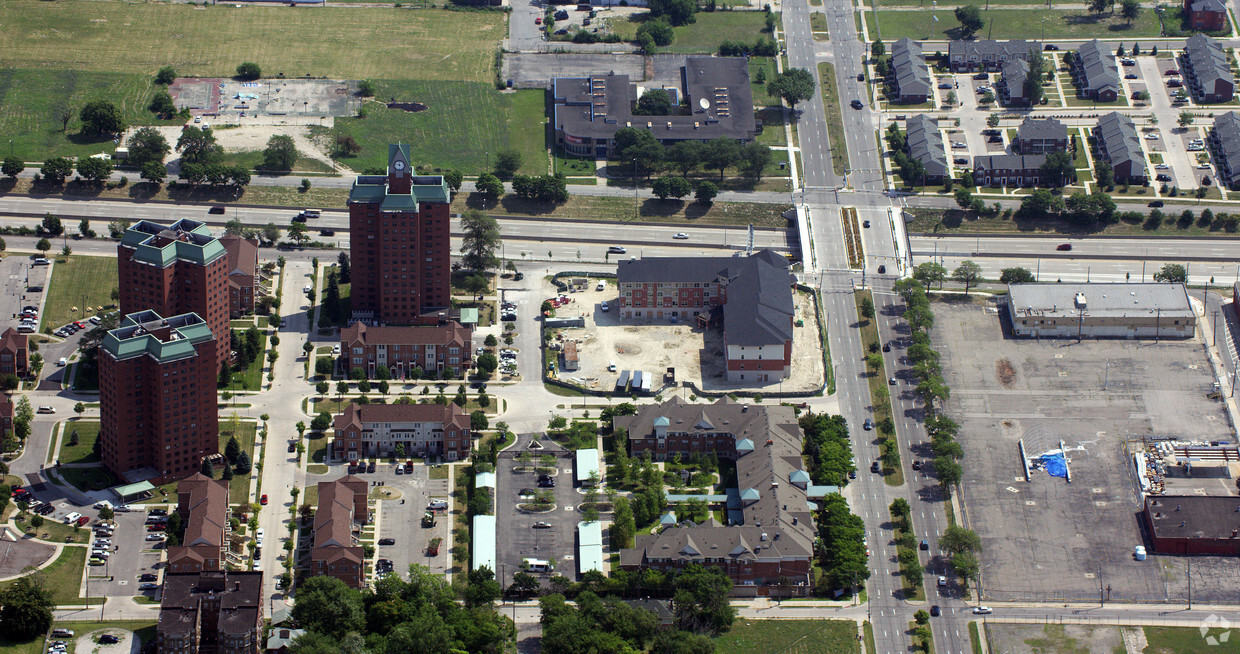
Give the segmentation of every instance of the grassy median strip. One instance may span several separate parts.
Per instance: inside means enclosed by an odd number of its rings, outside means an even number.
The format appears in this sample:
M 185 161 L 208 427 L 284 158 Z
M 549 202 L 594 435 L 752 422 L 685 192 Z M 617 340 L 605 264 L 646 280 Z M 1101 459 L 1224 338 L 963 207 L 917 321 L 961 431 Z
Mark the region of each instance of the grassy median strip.
M 824 111 L 827 124 L 833 170 L 837 175 L 844 176 L 849 162 L 846 142 L 842 120 L 842 108 L 839 97 L 834 68 L 831 63 L 823 62 L 818 67 Z
M 972 620 L 968 625 L 969 635 L 973 654 L 983 654 L 983 650 L 981 644 L 981 639 L 977 622 Z
M 903 599 L 913 601 L 925 601 L 925 594 L 923 584 L 924 569 L 921 564 L 918 552 L 916 538 L 912 530 L 911 523 L 907 514 L 908 505 L 897 500 L 892 506 L 891 515 L 899 565 L 903 586 Z M 898 504 L 906 511 L 900 514 L 895 510 Z
M 934 654 L 935 650 L 933 642 L 932 633 L 928 627 L 919 625 L 914 621 L 909 621 L 909 632 L 912 636 L 912 642 L 914 651 L 920 651 L 929 654 Z
M 899 486 L 904 483 L 904 479 L 895 432 L 890 401 L 890 393 L 884 371 L 881 343 L 876 325 L 873 319 L 874 309 L 871 291 L 867 289 L 855 292 L 859 319 L 866 356 L 867 380 L 870 388 L 874 426 L 882 438 L 881 444 L 884 481 L 890 486 Z

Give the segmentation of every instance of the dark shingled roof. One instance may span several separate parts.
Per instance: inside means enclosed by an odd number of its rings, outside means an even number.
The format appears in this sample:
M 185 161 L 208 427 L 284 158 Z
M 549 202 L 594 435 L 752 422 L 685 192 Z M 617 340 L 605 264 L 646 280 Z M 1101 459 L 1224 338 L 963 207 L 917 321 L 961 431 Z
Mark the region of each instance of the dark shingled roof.
M 927 176 L 944 176 L 948 174 L 949 168 L 942 137 L 938 129 L 936 120 L 927 114 L 917 114 L 906 121 L 906 143 L 910 156 L 922 164 Z
M 978 170 L 1027 170 L 1040 168 L 1046 162 L 1046 155 L 1041 154 L 1035 155 L 1004 154 L 1000 155 L 991 155 L 974 157 L 974 168 Z
M 1010 57 L 1014 56 L 1024 58 L 1028 56 L 1031 51 L 1041 50 L 1040 46 L 1035 42 L 1020 40 L 1005 41 L 985 40 L 972 40 L 968 41 L 954 40 L 949 43 L 949 58 L 960 56 L 967 57 L 975 55 L 980 59 L 988 55 L 996 59 L 1001 55 L 1005 54 Z
M 1006 86 L 1009 99 L 1017 99 L 1023 102 L 1027 102 L 1025 86 L 1029 71 L 1029 63 L 1023 59 L 1013 59 L 1004 63 L 1001 69 L 1002 77 L 1002 83 Z
M 1033 140 L 1068 140 L 1067 128 L 1059 121 L 1053 118 L 1043 119 L 1025 118 L 1018 130 L 1018 139 L 1022 141 Z
M 781 344 L 793 338 L 792 318 L 794 309 L 791 287 L 794 280 L 786 258 L 773 250 L 765 249 L 747 257 L 653 257 L 619 262 L 617 274 L 618 283 L 667 282 L 698 282 L 711 283 L 722 278 L 727 288 L 727 302 L 723 308 L 725 340 L 729 345 L 755 346 Z
M 1240 180 L 1240 115 L 1235 112 L 1227 112 L 1216 115 L 1211 136 L 1212 144 L 1219 163 L 1219 172 L 1224 175 L 1227 182 L 1233 184 Z
M 1117 169 L 1125 162 L 1131 162 L 1130 176 L 1145 177 L 1145 159 L 1134 122 L 1127 115 L 1112 111 L 1100 118 L 1095 132 L 1098 138 L 1099 149 L 1113 169 Z
M 1208 93 L 1213 93 L 1217 81 L 1221 80 L 1234 86 L 1234 77 L 1231 72 L 1227 56 L 1219 42 L 1211 37 L 1198 33 L 1187 39 L 1184 52 L 1192 74 L 1201 88 Z
M 1077 51 L 1077 60 L 1075 64 L 1081 77 L 1078 81 L 1082 89 L 1096 92 L 1110 89 L 1120 93 L 1120 78 L 1118 68 L 1110 45 L 1095 39 L 1081 45 Z
M 623 127 L 648 128 L 659 140 L 707 140 L 719 137 L 752 140 L 757 130 L 746 57 L 686 57 L 682 73 L 685 95 L 693 111 L 692 115 L 658 116 L 633 115 L 633 106 L 637 99 L 636 87 L 627 75 L 601 74 L 585 78 L 557 78 L 552 81 L 554 128 L 574 136 L 608 140 Z M 700 100 L 707 101 L 708 109 L 700 108 Z
M 1219 0 L 1194 0 L 1190 5 L 1190 11 L 1195 12 L 1205 12 L 1222 13 L 1226 11 L 1226 7 L 1224 3 Z
M 199 615 L 202 603 L 210 597 L 219 602 L 218 623 L 220 633 L 238 635 L 256 630 L 261 616 L 262 590 L 262 572 L 204 572 L 197 574 L 166 574 L 163 580 L 162 598 L 158 621 L 158 632 L 181 637 L 191 634 L 205 618 Z
M 921 44 L 906 37 L 895 42 L 892 46 L 891 65 L 894 71 L 896 83 L 900 95 L 920 95 L 929 96 L 931 92 L 931 83 L 929 71 L 927 67 Z

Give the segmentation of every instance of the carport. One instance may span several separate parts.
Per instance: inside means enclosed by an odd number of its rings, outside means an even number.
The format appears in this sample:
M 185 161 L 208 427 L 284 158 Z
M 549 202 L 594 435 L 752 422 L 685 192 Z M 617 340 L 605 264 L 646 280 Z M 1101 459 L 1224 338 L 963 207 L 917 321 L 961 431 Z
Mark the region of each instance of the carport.
M 601 530 L 601 524 L 596 521 L 577 523 L 578 535 L 578 573 L 583 576 L 587 571 L 594 570 L 603 571 L 603 554 Z
M 112 489 L 119 499 L 122 504 L 126 504 L 132 500 L 138 500 L 145 499 L 153 494 L 155 488 L 148 480 L 135 483 L 116 487 Z
M 473 520 L 473 540 L 472 544 L 473 560 L 473 569 L 478 569 L 485 566 L 494 573 L 496 569 L 496 517 L 488 515 L 474 515 Z M 500 580 L 502 586 L 504 580 Z
M 586 449 L 580 449 L 576 451 L 576 481 L 580 486 L 593 485 L 600 479 L 599 454 L 598 449 L 592 448 Z

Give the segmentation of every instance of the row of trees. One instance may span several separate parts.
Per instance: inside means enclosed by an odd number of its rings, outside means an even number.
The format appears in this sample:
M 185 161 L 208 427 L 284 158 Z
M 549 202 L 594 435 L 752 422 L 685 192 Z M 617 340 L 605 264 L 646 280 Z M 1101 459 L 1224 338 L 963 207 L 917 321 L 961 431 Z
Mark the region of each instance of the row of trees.
M 863 542 L 865 538 L 865 526 L 861 518 L 852 513 L 844 497 L 838 494 L 828 494 L 822 501 L 815 518 L 818 535 L 818 559 L 823 572 L 822 582 L 818 587 L 818 591 L 828 591 L 853 589 L 870 577 L 871 571 Z
M 678 172 L 684 178 L 701 168 L 717 169 L 722 182 L 726 168 L 734 166 L 744 175 L 756 181 L 760 180 L 772 157 L 769 147 L 756 142 L 742 145 L 733 139 L 721 137 L 706 142 L 694 141 L 680 141 L 669 147 L 661 144 L 649 130 L 626 127 L 617 131 L 615 138 L 617 160 L 635 165 L 634 173 L 640 173 L 647 177 L 656 172 L 667 170 Z
M 799 418 L 799 424 L 805 435 L 803 446 L 803 454 L 807 457 L 811 479 L 815 485 L 832 485 L 843 487 L 848 483 L 848 472 L 855 470 L 847 421 L 841 416 L 808 412 Z

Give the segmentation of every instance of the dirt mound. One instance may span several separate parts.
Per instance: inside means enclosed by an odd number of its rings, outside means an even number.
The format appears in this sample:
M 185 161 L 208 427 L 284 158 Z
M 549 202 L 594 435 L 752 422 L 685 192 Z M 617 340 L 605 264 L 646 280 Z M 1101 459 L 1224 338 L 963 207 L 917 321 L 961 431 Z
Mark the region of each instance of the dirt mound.
M 1015 380 L 1017 375 L 1016 370 L 1008 359 L 1004 358 L 996 361 L 996 377 L 1001 384 L 1006 387 L 1010 387 Z
M 615 350 L 617 354 L 624 355 L 640 355 L 643 351 L 641 347 L 632 343 L 622 342 L 617 342 L 615 345 Z

